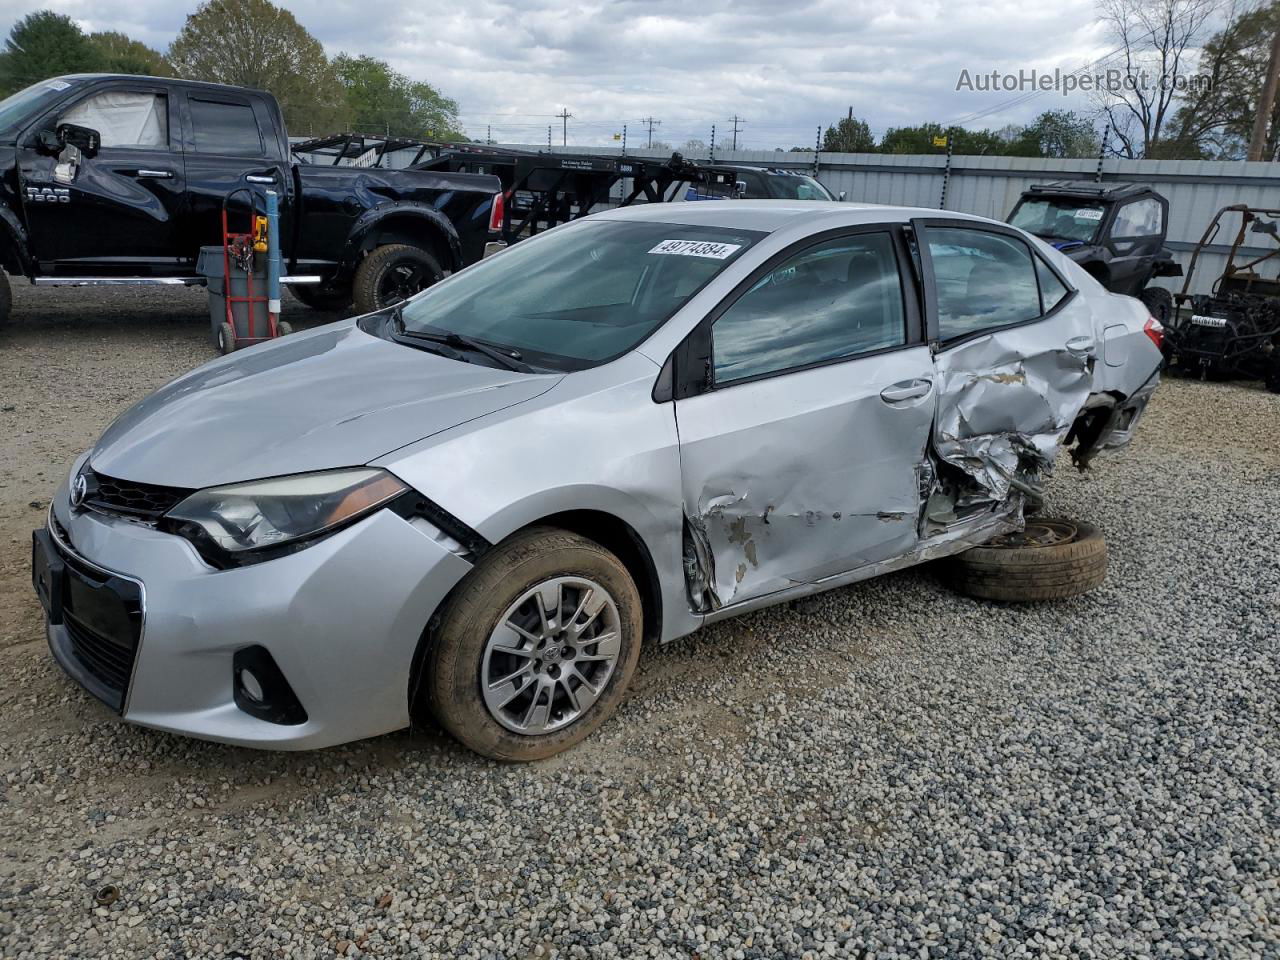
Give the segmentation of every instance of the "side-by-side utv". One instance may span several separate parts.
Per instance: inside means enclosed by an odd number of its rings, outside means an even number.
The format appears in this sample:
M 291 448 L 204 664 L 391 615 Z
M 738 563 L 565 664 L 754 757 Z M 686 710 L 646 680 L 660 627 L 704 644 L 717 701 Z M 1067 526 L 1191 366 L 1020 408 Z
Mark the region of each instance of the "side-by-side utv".
M 1174 318 L 1172 292 L 1149 284 L 1156 278 L 1182 276 L 1182 269 L 1165 246 L 1168 217 L 1168 200 L 1150 188 L 1139 184 L 1063 181 L 1031 187 L 1022 194 L 1007 221 L 1042 238 L 1083 267 L 1109 291 L 1139 298 L 1158 321 L 1167 326 Z
M 1217 379 L 1262 379 L 1269 390 L 1280 394 L 1280 209 L 1254 208 L 1240 203 L 1220 209 L 1193 250 L 1183 288 L 1176 296 L 1177 306 L 1186 308 L 1190 315 L 1166 327 L 1164 346 L 1170 370 Z M 1210 294 L 1190 294 L 1192 279 L 1204 248 L 1215 242 L 1223 225 L 1239 219 L 1222 274 L 1214 281 Z

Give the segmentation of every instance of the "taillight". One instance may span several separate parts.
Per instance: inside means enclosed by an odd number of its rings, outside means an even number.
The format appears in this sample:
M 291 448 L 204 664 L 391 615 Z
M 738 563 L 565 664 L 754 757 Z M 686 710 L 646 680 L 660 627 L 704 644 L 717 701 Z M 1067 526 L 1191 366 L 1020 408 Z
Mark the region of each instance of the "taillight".
M 503 192 L 499 192 L 494 195 L 491 206 L 491 214 L 489 224 L 489 231 L 493 233 L 501 232 L 503 227 L 505 208 L 505 196 Z
M 1162 349 L 1164 334 L 1164 327 L 1156 318 L 1149 316 L 1144 326 L 1144 332 L 1151 340 L 1158 349 Z

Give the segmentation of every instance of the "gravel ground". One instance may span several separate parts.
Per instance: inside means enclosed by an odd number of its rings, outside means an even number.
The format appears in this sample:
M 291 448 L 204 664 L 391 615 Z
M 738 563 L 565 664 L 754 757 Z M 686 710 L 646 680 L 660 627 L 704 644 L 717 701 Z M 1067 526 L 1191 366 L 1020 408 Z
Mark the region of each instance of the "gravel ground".
M 1050 507 L 1104 527 L 1113 565 L 1104 588 L 1074 601 L 1016 608 L 951 595 L 928 568 L 898 574 L 718 626 L 643 657 L 634 693 L 599 735 L 562 757 L 518 768 L 475 758 L 432 729 L 306 754 L 273 756 L 127 727 L 61 675 L 48 658 L 27 572 L 29 536 L 61 471 L 122 407 L 207 355 L 201 294 L 16 290 L 19 319 L 0 336 L 0 658 L 0 952 L 6 957 L 865 957 L 1280 957 L 1280 654 L 1278 646 L 1280 499 L 1280 399 L 1251 386 L 1169 382 L 1159 391 L 1134 446 L 1081 477 L 1062 464 Z M 109 883 L 120 889 L 114 903 L 95 908 L 94 892 Z M 294 305 L 289 319 L 310 323 L 316 316 Z

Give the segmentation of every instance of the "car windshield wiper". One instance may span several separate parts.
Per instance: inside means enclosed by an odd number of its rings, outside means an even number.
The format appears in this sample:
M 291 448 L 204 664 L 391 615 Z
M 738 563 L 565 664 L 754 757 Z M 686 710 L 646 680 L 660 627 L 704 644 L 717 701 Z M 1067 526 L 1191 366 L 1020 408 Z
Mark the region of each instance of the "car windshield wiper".
M 513 349 L 500 350 L 471 337 L 454 332 L 438 333 L 406 329 L 401 312 L 398 308 L 392 318 L 396 335 L 403 338 L 440 344 L 458 349 L 465 349 L 482 354 L 508 370 L 525 373 L 536 373 L 533 367 L 523 361 L 520 353 Z

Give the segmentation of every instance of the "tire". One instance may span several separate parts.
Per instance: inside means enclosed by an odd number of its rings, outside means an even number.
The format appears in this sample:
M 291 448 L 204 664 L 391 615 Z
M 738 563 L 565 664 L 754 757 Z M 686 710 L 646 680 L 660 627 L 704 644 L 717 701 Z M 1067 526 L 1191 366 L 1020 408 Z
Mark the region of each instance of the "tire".
M 1167 327 L 1171 325 L 1174 313 L 1174 304 L 1172 294 L 1164 288 L 1148 287 L 1141 291 L 1139 298 L 1154 318 L 1163 326 Z
M 11 288 L 7 275 L 0 269 L 0 328 L 10 321 L 12 313 L 12 297 Z
M 976 598 L 1016 602 L 1054 600 L 1080 595 L 1101 585 L 1105 578 L 1108 558 L 1105 539 L 1098 528 L 1086 522 L 1037 517 L 1028 520 L 1024 532 L 1005 535 L 985 545 L 973 548 L 949 560 L 949 581 L 958 590 Z
M 1264 381 L 1265 386 L 1268 391 L 1275 394 L 1280 394 L 1280 359 L 1276 359 L 1273 363 L 1271 367 L 1267 372 Z
M 287 336 L 293 333 L 293 327 L 286 321 L 278 321 L 276 327 L 277 337 Z
M 228 322 L 224 322 L 218 329 L 216 346 L 223 355 L 227 355 L 233 352 L 236 348 L 236 339 L 233 326 Z
M 352 288 L 343 286 L 333 287 L 327 285 L 305 284 L 291 284 L 287 287 L 293 296 L 309 308 L 321 311 L 341 311 L 351 305 L 353 299 Z
M 642 609 L 639 594 L 627 569 L 612 553 L 584 537 L 552 527 L 534 527 L 516 534 L 489 552 L 448 600 L 437 628 L 426 638 L 413 714 L 420 718 L 427 709 L 446 730 L 467 747 L 483 756 L 502 761 L 532 761 L 562 752 L 590 735 L 615 711 L 635 671 L 642 640 Z M 562 630 L 564 615 L 586 623 L 583 639 L 596 633 L 602 640 L 575 639 L 575 634 L 542 630 L 537 624 L 553 619 Z M 578 610 L 588 583 L 593 600 L 604 594 L 608 599 L 589 620 Z M 535 589 L 560 599 L 551 617 L 541 615 Z M 497 634 L 500 624 L 519 621 L 532 631 L 522 635 L 511 629 Z M 512 683 L 486 695 L 485 686 L 509 677 Z M 579 716 L 565 689 L 572 685 L 582 706 Z M 524 733 L 511 726 L 532 715 L 534 722 Z M 578 684 L 584 670 L 599 686 Z M 501 652 L 517 645 L 524 649 L 516 656 Z M 498 704 L 527 682 L 505 707 Z M 604 639 L 615 628 L 616 644 Z M 540 643 L 535 633 L 551 638 Z M 599 694 L 588 704 L 589 691 Z M 540 709 L 548 692 L 553 698 Z
M 443 278 L 443 270 L 433 256 L 421 248 L 403 244 L 391 244 L 375 248 L 361 263 L 355 273 L 353 288 L 353 301 L 356 314 L 362 315 L 390 306 L 434 284 Z

